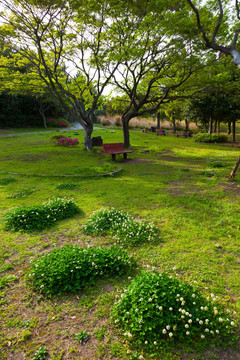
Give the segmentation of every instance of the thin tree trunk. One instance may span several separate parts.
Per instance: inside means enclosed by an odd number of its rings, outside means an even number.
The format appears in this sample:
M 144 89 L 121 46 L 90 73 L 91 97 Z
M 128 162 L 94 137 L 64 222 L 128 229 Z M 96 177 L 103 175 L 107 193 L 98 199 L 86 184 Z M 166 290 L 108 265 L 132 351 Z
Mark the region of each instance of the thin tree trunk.
M 215 132 L 216 134 L 217 130 L 217 120 L 215 120 L 214 124 L 214 128 L 213 132 Z
M 173 125 L 173 129 L 174 135 L 176 132 L 176 124 L 175 119 L 176 118 L 172 117 Z
M 220 121 L 218 121 L 217 128 L 217 133 L 220 134 Z
M 126 149 L 130 148 L 130 141 L 129 126 L 128 126 L 130 119 L 122 117 L 123 132 L 124 142 L 124 146 Z
M 232 123 L 232 143 L 235 143 L 236 141 L 236 123 L 234 120 Z
M 160 129 L 160 112 L 158 112 L 157 115 L 157 129 Z
M 231 133 L 231 121 L 228 121 L 228 135 L 232 134 Z
M 188 120 L 185 119 L 185 132 L 188 132 L 189 128 L 188 124 Z
M 90 151 L 93 147 L 91 137 L 92 131 L 93 133 L 93 128 L 92 124 L 88 124 L 85 128 L 84 126 L 85 135 L 84 133 L 84 146 L 87 151 Z
M 210 116 L 209 121 L 209 128 L 208 133 L 211 134 L 212 134 L 213 130 L 213 123 L 212 116 Z
M 235 175 L 240 163 L 240 155 L 239 157 L 235 164 L 231 173 L 229 177 L 229 179 L 234 179 L 235 177 Z

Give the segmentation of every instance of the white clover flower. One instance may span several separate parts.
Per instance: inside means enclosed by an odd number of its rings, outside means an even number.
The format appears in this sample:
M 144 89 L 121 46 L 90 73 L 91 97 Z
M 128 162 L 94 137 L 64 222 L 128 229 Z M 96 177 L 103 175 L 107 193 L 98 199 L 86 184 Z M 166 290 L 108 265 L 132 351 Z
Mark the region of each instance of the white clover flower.
M 183 307 L 185 305 L 185 301 L 182 301 L 181 304 Z
M 147 301 L 152 302 L 152 298 L 148 298 L 150 299 Z
M 186 335 L 190 335 L 190 332 L 188 331 L 187 330 Z
M 181 318 L 184 319 L 186 317 L 183 315 L 181 315 Z
M 187 324 L 185 324 L 185 328 L 189 328 L 189 325 Z
M 236 325 L 235 324 L 232 320 L 231 325 L 232 326 Z
M 152 344 L 157 345 L 157 341 L 153 341 L 155 342 Z
M 180 297 L 180 301 L 184 301 L 184 298 L 182 297 Z
M 162 306 L 159 306 L 159 307 L 160 312 L 163 308 Z
M 207 305 L 204 309 L 206 312 L 208 309 Z
M 170 330 L 170 325 L 167 325 L 166 328 L 168 330 Z
M 130 339 L 132 336 L 132 335 L 129 331 L 129 333 L 127 333 L 127 335 Z
M 171 331 L 169 334 L 170 339 L 173 335 L 173 333 Z
M 206 327 L 205 332 L 209 332 L 209 329 L 207 328 Z
M 202 310 L 204 310 L 204 307 L 202 306 L 199 308 Z
M 180 297 L 180 294 L 177 294 L 177 297 Z
M 205 335 L 202 334 L 201 337 L 203 340 L 205 337 Z
M 166 334 L 167 332 L 166 328 L 165 330 L 164 328 L 162 331 L 163 334 Z
M 223 319 L 221 318 L 219 318 L 219 322 L 222 323 L 223 321 Z
M 186 312 L 186 316 L 189 316 L 189 312 Z
M 191 324 L 192 322 L 191 318 L 190 320 L 189 318 L 188 323 Z
M 196 302 L 193 302 L 193 305 L 196 305 Z
M 145 342 L 146 346 L 148 343 L 147 339 Z
M 215 334 L 219 334 L 219 330 L 214 331 L 217 333 Z
M 135 308 L 135 312 L 138 312 L 139 311 L 138 307 L 136 310 Z
M 171 307 L 170 306 L 169 311 L 173 311 L 173 308 Z
M 144 359 L 143 355 L 141 355 L 140 354 L 139 359 Z
M 192 296 L 194 298 L 197 296 L 193 293 Z
M 208 324 L 209 322 L 209 320 L 207 319 L 205 319 L 205 323 Z
M 199 324 L 202 325 L 203 323 L 202 319 L 201 321 L 200 319 Z

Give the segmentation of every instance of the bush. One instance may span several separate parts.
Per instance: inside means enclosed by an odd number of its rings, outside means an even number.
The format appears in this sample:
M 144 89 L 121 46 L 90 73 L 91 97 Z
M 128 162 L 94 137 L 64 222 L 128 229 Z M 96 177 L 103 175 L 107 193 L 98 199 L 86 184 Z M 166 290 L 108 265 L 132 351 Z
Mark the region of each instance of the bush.
M 225 167 L 225 164 L 221 161 L 213 161 L 208 165 L 212 168 L 221 168 Z
M 22 207 L 14 210 L 7 213 L 5 217 L 5 226 L 6 230 L 17 231 L 29 231 L 29 232 L 41 230 L 45 228 L 53 225 L 57 220 L 61 220 L 65 218 L 71 217 L 78 213 L 84 213 L 72 200 L 56 198 L 42 205 L 38 205 L 29 207 Z
M 7 185 L 12 182 L 16 182 L 17 180 L 13 178 L 2 178 L 4 179 L 0 179 L 0 185 Z
M 103 209 L 95 213 L 91 219 L 84 225 L 83 230 L 84 233 L 90 235 L 103 235 L 109 233 L 113 236 L 116 242 L 124 246 L 133 246 L 141 244 L 145 242 L 154 242 L 159 240 L 160 232 L 159 228 L 158 228 L 152 224 L 147 224 L 140 220 L 136 220 L 127 214 L 122 213 L 122 212 L 112 208 L 111 210 Z
M 26 197 L 32 194 L 35 191 L 28 189 L 24 189 L 22 190 L 21 190 L 11 195 L 8 195 L 7 198 L 12 199 L 18 199 Z
M 134 343 L 147 348 L 148 350 L 160 347 L 165 343 L 172 341 L 179 341 L 191 343 L 194 341 L 204 343 L 216 343 L 221 339 L 226 343 L 227 336 L 231 335 L 236 325 L 233 321 L 229 320 L 222 307 L 216 303 L 216 298 L 212 293 L 209 300 L 202 296 L 200 292 L 189 285 L 176 279 L 168 277 L 166 274 L 144 272 L 134 279 L 131 284 L 118 298 L 112 310 L 112 317 L 121 329 L 123 329 L 125 337 Z
M 79 188 L 79 184 L 65 183 L 65 184 L 63 183 L 58 185 L 57 184 L 56 189 L 61 190 L 73 190 Z
M 55 144 L 62 146 L 66 146 L 64 147 L 69 146 L 78 145 L 79 143 L 78 139 L 77 138 L 71 139 L 73 138 L 63 137 Z
M 115 230 L 119 228 L 122 224 L 124 222 L 128 219 L 128 215 L 121 212 L 113 208 L 109 209 L 111 210 L 106 209 L 102 209 L 97 212 L 94 213 L 92 217 L 83 227 L 83 232 L 88 235 L 104 235 L 110 232 L 114 229 Z
M 226 142 L 227 140 L 227 136 L 223 135 L 215 134 L 199 133 L 194 136 L 194 141 L 196 142 L 213 143 L 219 143 Z
M 55 294 L 59 294 L 63 292 L 75 292 L 92 284 L 94 284 L 96 278 L 110 276 L 114 275 L 119 276 L 125 273 L 129 273 L 135 264 L 134 260 L 120 247 L 113 247 L 107 248 L 99 247 L 81 248 L 77 246 L 66 246 L 60 249 L 56 249 L 32 262 L 29 270 L 27 273 L 31 288 L 49 296 Z
M 52 127 L 56 127 L 60 128 L 67 127 L 69 126 L 69 122 L 63 118 L 56 118 L 58 119 L 52 118 L 47 118 L 47 125 Z

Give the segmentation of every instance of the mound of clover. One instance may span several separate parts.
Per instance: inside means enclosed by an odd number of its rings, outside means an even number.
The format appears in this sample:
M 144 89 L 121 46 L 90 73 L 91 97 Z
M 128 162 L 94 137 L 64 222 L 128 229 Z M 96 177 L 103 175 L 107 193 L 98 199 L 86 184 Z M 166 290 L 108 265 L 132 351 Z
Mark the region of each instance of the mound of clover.
M 124 335 L 130 342 L 144 347 L 149 350 L 156 349 L 167 342 L 195 342 L 210 343 L 219 342 L 220 338 L 226 340 L 229 335 L 233 336 L 233 330 L 236 325 L 224 312 L 223 308 L 216 302 L 216 297 L 212 294 L 207 300 L 200 292 L 189 285 L 176 279 L 168 277 L 166 274 L 153 273 L 146 271 L 134 279 L 129 286 L 121 295 L 117 295 L 117 299 L 112 311 L 112 317 L 119 328 L 123 331 Z
M 119 247 L 115 246 L 107 248 L 101 247 L 96 247 L 84 248 L 76 246 L 66 246 L 59 249 L 56 249 L 44 255 L 39 257 L 32 262 L 27 273 L 27 278 L 31 288 L 49 296 L 56 294 L 60 294 L 64 292 L 75 292 L 90 285 L 95 283 L 96 279 L 111 276 L 120 276 L 124 274 L 128 274 L 135 266 L 135 262 L 133 258 L 127 254 L 125 250 Z
M 29 232 L 42 230 L 47 227 L 50 227 L 54 225 L 56 221 L 71 217 L 77 214 L 83 215 L 83 211 L 70 199 L 62 198 L 56 198 L 40 205 L 36 205 L 28 207 L 24 206 L 13 210 L 8 212 L 4 218 L 5 226 L 5 230 L 18 231 L 25 231 Z
M 108 234 L 112 235 L 116 243 L 120 245 L 125 247 L 132 246 L 136 246 L 140 245 L 144 243 L 154 243 L 159 242 L 160 238 L 160 231 L 158 227 L 151 223 L 147 223 L 141 220 L 135 219 L 129 215 L 117 210 L 117 209 L 112 208 L 110 209 L 102 209 L 97 212 L 95 212 L 91 218 L 83 227 L 83 232 L 88 235 L 103 235 Z

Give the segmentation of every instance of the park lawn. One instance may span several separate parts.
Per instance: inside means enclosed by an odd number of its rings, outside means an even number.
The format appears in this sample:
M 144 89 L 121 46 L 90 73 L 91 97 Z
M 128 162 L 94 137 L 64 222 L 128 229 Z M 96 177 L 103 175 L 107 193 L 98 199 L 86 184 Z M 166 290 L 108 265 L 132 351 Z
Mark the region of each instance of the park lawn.
M 138 358 L 137 352 L 129 347 L 110 319 L 110 309 L 118 292 L 129 284 L 128 278 L 103 280 L 76 295 L 68 294 L 47 299 L 29 289 L 24 275 L 30 261 L 38 255 L 68 244 L 83 246 L 102 245 L 108 246 L 115 243 L 110 236 L 88 236 L 83 234 L 82 226 L 93 212 L 103 207 L 113 207 L 137 218 L 152 222 L 161 228 L 161 240 L 159 244 L 130 248 L 126 250 L 135 257 L 140 268 L 154 268 L 195 285 L 207 296 L 213 292 L 227 308 L 239 314 L 240 306 L 239 292 L 240 288 L 240 278 L 239 274 L 240 252 L 239 248 L 240 230 L 239 210 L 240 204 L 240 177 L 238 173 L 235 181 L 229 181 L 228 176 L 239 154 L 239 149 L 230 145 L 200 144 L 194 143 L 192 138 L 186 139 L 172 135 L 160 136 L 135 130 L 131 132 L 131 141 L 134 151 L 125 162 L 120 154 L 115 163 L 98 148 L 88 154 L 83 148 L 83 130 L 65 130 L 64 135 L 79 138 L 80 146 L 66 148 L 58 147 L 48 140 L 58 132 L 34 134 L 0 137 L 0 179 L 14 179 L 0 185 L 0 235 L 1 239 L 0 256 L 0 359 L 31 359 L 41 346 L 46 346 L 50 359 L 130 359 Z M 2 221 L 6 213 L 15 207 L 41 204 L 54 196 L 71 197 L 85 213 L 85 217 L 76 216 L 57 223 L 53 228 L 31 234 L 6 232 Z M 144 353 L 144 359 L 178 360 L 183 359 L 223 359 L 234 360 L 240 357 L 240 349 L 235 345 L 224 350 L 212 348 L 200 353 L 197 345 L 193 343 L 192 347 L 164 349 L 155 357 Z M 120 129 L 95 129 L 93 136 L 102 136 L 104 142 L 122 142 L 122 133 Z M 84 346 L 75 340 L 75 334 L 83 330 L 88 331 L 92 337 Z M 89 176 L 116 170 L 119 166 L 123 170 L 113 177 Z M 77 184 L 77 188 L 58 190 L 59 184 Z M 214 169 L 213 162 L 220 162 L 223 166 Z M 62 175 L 78 175 L 78 177 L 66 177 Z

